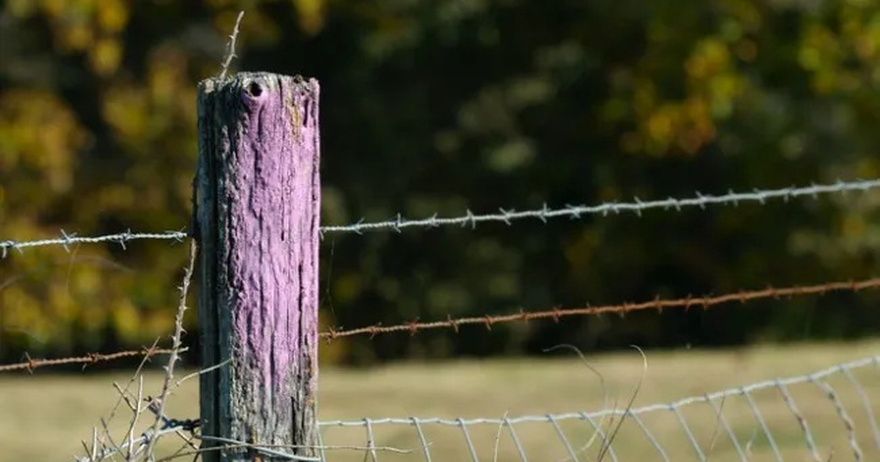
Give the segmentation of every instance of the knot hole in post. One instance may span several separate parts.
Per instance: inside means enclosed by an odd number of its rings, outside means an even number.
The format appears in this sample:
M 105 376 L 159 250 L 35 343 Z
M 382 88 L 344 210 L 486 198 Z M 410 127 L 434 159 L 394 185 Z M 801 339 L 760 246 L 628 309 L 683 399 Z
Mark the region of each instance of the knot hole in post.
M 250 82 L 246 88 L 247 94 L 253 98 L 257 98 L 261 95 L 263 90 L 260 85 L 256 82 Z

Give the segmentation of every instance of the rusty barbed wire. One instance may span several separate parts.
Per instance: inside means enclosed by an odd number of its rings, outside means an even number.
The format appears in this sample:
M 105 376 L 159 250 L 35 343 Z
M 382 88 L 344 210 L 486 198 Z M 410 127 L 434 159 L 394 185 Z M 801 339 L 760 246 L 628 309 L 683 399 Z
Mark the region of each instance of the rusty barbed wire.
M 19 370 L 25 370 L 31 372 L 40 367 L 81 364 L 85 367 L 89 365 L 129 357 L 142 357 L 149 358 L 153 356 L 172 353 L 173 349 L 149 348 L 144 348 L 140 350 L 133 350 L 110 353 L 105 354 L 101 353 L 92 353 L 82 356 L 74 357 L 33 359 L 26 356 L 28 360 L 18 363 L 0 365 L 0 372 L 7 372 Z M 188 350 L 184 348 L 179 350 L 180 352 Z
M 551 319 L 557 322 L 564 317 L 607 314 L 617 314 L 623 317 L 630 311 L 655 310 L 659 312 L 667 308 L 684 308 L 699 307 L 705 309 L 713 306 L 736 301 L 743 303 L 753 300 L 824 294 L 839 291 L 855 291 L 880 288 L 880 277 L 856 281 L 842 281 L 803 286 L 796 286 L 781 288 L 768 287 L 764 289 L 745 291 L 714 296 L 710 295 L 699 297 L 690 296 L 683 298 L 665 300 L 658 297 L 649 301 L 633 303 L 625 302 L 620 304 L 571 308 L 553 308 L 548 310 L 529 312 L 522 312 L 504 315 L 490 315 L 456 318 L 449 317 L 445 320 L 426 322 L 413 321 L 389 326 L 375 325 L 347 330 L 331 328 L 318 335 L 328 340 L 359 335 L 375 335 L 406 331 L 413 335 L 421 331 L 445 328 L 458 332 L 460 326 L 471 325 L 483 325 L 489 330 L 496 324 L 512 322 L 527 322 L 532 320 Z M 125 351 L 106 354 L 92 353 L 84 356 L 49 359 L 29 359 L 19 363 L 0 365 L 0 372 L 19 370 L 32 371 L 38 367 L 78 364 L 86 365 L 129 357 L 143 356 L 150 357 L 161 354 L 171 354 L 171 349 L 145 348 L 140 350 Z
M 329 341 L 337 338 L 361 335 L 375 335 L 397 332 L 408 332 L 413 335 L 421 331 L 441 328 L 452 329 L 457 333 L 460 326 L 469 325 L 483 325 L 489 330 L 496 324 L 519 321 L 524 322 L 541 319 L 553 319 L 556 323 L 562 317 L 606 314 L 607 313 L 618 314 L 622 317 L 631 311 L 654 310 L 660 312 L 667 308 L 684 308 L 699 307 L 705 309 L 720 304 L 738 301 L 742 303 L 753 300 L 822 294 L 839 291 L 855 291 L 880 288 L 880 277 L 857 281 L 831 282 L 813 285 L 778 288 L 768 287 L 764 289 L 738 292 L 715 296 L 689 297 L 667 300 L 658 297 L 650 301 L 590 307 L 568 308 L 557 308 L 534 312 L 520 312 L 514 314 L 456 318 L 449 317 L 445 320 L 426 322 L 416 320 L 401 324 L 389 326 L 375 325 L 347 330 L 341 329 L 330 329 L 318 335 Z

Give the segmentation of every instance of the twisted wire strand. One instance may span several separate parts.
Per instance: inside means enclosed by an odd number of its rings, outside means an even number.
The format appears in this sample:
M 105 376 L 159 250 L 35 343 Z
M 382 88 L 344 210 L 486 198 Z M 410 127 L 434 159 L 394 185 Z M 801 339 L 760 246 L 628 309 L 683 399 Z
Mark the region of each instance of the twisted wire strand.
M 51 238 L 27 241 L 18 241 L 12 240 L 0 241 L 0 257 L 5 258 L 10 250 L 15 250 L 19 252 L 26 248 L 58 245 L 63 246 L 69 253 L 71 245 L 78 244 L 117 243 L 125 249 L 128 242 L 139 240 L 171 240 L 181 243 L 189 236 L 185 231 L 167 231 L 159 233 L 144 233 L 128 231 L 119 233 L 99 236 L 78 236 L 74 233 L 68 233 L 63 230 L 60 230 L 62 236 L 58 238 Z
M 27 360 L 17 363 L 0 365 L 0 372 L 7 372 L 19 370 L 24 370 L 31 372 L 40 367 L 46 367 L 77 364 L 82 364 L 84 368 L 89 365 L 104 362 L 130 357 L 142 357 L 149 358 L 153 356 L 172 353 L 173 349 L 145 348 L 140 350 L 123 351 L 103 354 L 101 353 L 91 353 L 83 356 L 59 358 L 52 358 L 34 359 L 27 357 Z M 184 352 L 188 348 L 182 348 L 177 351 Z
M 511 225 L 513 221 L 531 218 L 540 220 L 545 223 L 551 218 L 566 217 L 577 219 L 587 215 L 604 215 L 631 212 L 641 216 L 642 211 L 653 209 L 680 210 L 690 207 L 704 208 L 714 205 L 737 205 L 741 202 L 757 202 L 764 205 L 768 200 L 781 199 L 785 201 L 804 196 L 817 197 L 824 194 L 839 194 L 856 191 L 865 191 L 880 188 L 880 178 L 875 180 L 839 181 L 829 184 L 815 184 L 804 187 L 791 187 L 776 189 L 756 189 L 752 192 L 730 192 L 720 195 L 705 195 L 699 192 L 690 198 L 670 198 L 643 202 L 636 196 L 632 202 L 607 202 L 594 205 L 568 205 L 558 208 L 551 208 L 544 204 L 542 208 L 522 211 L 508 210 L 500 207 L 498 213 L 474 214 L 469 208 L 463 216 L 439 217 L 436 213 L 431 217 L 409 220 L 399 214 L 392 220 L 369 222 L 362 220 L 352 224 L 320 226 L 319 230 L 322 237 L 328 233 L 349 233 L 362 234 L 367 231 L 390 230 L 400 232 L 407 228 L 436 228 L 444 226 L 469 226 L 474 229 L 478 223 L 499 222 Z M 76 244 L 116 243 L 125 248 L 127 243 L 136 240 L 169 240 L 181 242 L 189 236 L 184 230 L 157 232 L 134 232 L 130 230 L 120 233 L 97 236 L 81 236 L 61 230 L 61 237 L 26 241 L 8 240 L 0 241 L 0 256 L 5 258 L 10 250 L 21 251 L 27 248 L 60 245 L 69 251 L 69 246 Z
M 608 202 L 595 205 L 569 205 L 559 208 L 549 208 L 545 202 L 542 208 L 523 211 L 507 210 L 502 208 L 496 213 L 477 215 L 468 210 L 464 216 L 450 217 L 440 217 L 436 214 L 427 218 L 411 220 L 404 218 L 399 214 L 396 219 L 374 222 L 360 221 L 352 224 L 321 227 L 321 234 L 339 232 L 353 232 L 361 235 L 364 231 L 391 230 L 399 232 L 403 229 L 415 227 L 433 228 L 452 225 L 476 227 L 477 223 L 492 222 L 501 222 L 511 226 L 512 221 L 530 218 L 538 219 L 545 223 L 551 218 L 566 217 L 577 219 L 585 215 L 604 215 L 631 212 L 641 216 L 641 212 L 652 209 L 674 210 L 678 211 L 688 207 L 697 207 L 704 208 L 711 205 L 737 205 L 741 202 L 757 202 L 763 205 L 767 201 L 773 199 L 787 200 L 803 196 L 811 196 L 815 198 L 822 194 L 844 193 L 852 191 L 865 191 L 880 187 L 880 179 L 845 182 L 841 181 L 831 184 L 815 184 L 805 187 L 792 187 L 762 190 L 756 189 L 752 192 L 731 192 L 721 195 L 705 195 L 696 191 L 695 197 L 678 199 L 672 198 L 648 201 L 643 201 L 636 197 L 630 202 Z
M 632 311 L 651 310 L 661 311 L 666 308 L 684 308 L 699 307 L 705 309 L 724 303 L 735 302 L 745 303 L 752 300 L 823 294 L 836 291 L 856 291 L 880 288 L 880 277 L 857 281 L 844 281 L 780 288 L 769 287 L 764 289 L 737 292 L 714 296 L 692 297 L 665 300 L 658 298 L 645 302 L 571 308 L 554 308 L 541 311 L 522 312 L 511 314 L 456 318 L 427 322 L 412 321 L 396 325 L 384 326 L 380 324 L 352 329 L 340 329 L 332 328 L 318 335 L 328 341 L 340 338 L 361 335 L 373 336 L 398 332 L 409 332 L 412 336 L 424 330 L 441 329 L 451 329 L 457 333 L 461 326 L 470 325 L 483 325 L 488 331 L 497 324 L 545 319 L 551 319 L 557 322 L 563 317 L 608 314 L 617 314 L 623 316 Z

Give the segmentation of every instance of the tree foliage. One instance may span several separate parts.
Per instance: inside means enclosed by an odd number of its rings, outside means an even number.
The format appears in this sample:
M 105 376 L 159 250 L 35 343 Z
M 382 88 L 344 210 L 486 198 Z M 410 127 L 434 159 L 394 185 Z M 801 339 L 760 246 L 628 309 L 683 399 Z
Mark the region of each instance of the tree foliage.
M 536 2 L 521 0 L 374 1 L 336 0 L 207 0 L 200 2 L 93 0 L 7 0 L 0 15 L 0 239 L 56 237 L 59 229 L 84 234 L 186 227 L 196 153 L 195 83 L 218 72 L 226 40 L 239 9 L 247 11 L 239 39 L 238 68 L 318 77 L 322 85 L 324 223 L 344 223 L 367 217 L 458 215 L 468 208 L 477 212 L 626 199 L 676 197 L 879 175 L 880 5 L 867 1 L 731 0 Z M 877 271 L 875 194 L 779 204 L 553 222 L 356 236 L 328 235 L 322 244 L 322 311 L 326 322 L 346 326 L 612 302 L 861 277 Z M 0 356 L 142 345 L 168 332 L 185 250 L 162 242 L 140 242 L 124 250 L 118 245 L 35 249 L 0 260 Z M 771 338 L 854 337 L 880 328 L 873 295 L 755 304 L 754 308 L 636 315 L 623 320 L 601 318 L 495 328 L 490 336 L 478 330 L 351 340 L 343 356 L 351 361 L 457 354 L 497 354 L 536 351 L 556 343 L 573 342 L 588 348 L 638 343 L 648 345 L 720 345 Z

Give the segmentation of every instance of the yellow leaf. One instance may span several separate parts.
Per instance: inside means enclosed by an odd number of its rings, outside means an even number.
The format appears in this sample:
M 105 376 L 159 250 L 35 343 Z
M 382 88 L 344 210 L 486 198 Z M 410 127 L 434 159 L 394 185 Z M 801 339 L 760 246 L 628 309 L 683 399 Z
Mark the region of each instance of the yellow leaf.
M 107 75 L 116 71 L 121 60 L 122 54 L 122 49 L 118 40 L 114 39 L 99 39 L 89 50 L 89 57 L 93 70 L 100 75 Z
M 117 33 L 123 30 L 128 21 L 129 12 L 124 3 L 118 0 L 102 0 L 99 5 L 97 11 L 98 23 L 105 32 Z
M 309 35 L 313 35 L 320 31 L 324 24 L 325 8 L 325 0 L 292 0 L 298 14 L 300 26 L 303 31 Z
M 112 309 L 112 320 L 115 330 L 123 340 L 130 341 L 138 339 L 141 326 L 141 317 L 137 308 L 127 299 L 123 299 L 115 303 Z

